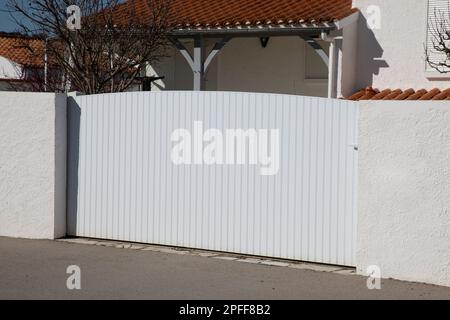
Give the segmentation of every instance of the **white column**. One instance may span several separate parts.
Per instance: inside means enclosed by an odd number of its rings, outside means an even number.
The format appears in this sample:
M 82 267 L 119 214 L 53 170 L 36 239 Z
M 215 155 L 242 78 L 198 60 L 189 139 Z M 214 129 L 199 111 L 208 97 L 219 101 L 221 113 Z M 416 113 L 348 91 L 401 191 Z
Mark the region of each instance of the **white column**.
M 337 88 L 341 86 L 338 84 L 341 72 L 339 66 L 342 60 L 341 58 L 342 54 L 342 45 L 343 41 L 342 37 L 336 37 L 330 42 L 329 63 L 328 86 L 328 98 L 337 98 L 339 89 Z
M 204 78 L 203 55 L 203 39 L 200 37 L 196 37 L 194 40 L 193 71 L 193 87 L 194 91 L 200 91 L 204 90 Z

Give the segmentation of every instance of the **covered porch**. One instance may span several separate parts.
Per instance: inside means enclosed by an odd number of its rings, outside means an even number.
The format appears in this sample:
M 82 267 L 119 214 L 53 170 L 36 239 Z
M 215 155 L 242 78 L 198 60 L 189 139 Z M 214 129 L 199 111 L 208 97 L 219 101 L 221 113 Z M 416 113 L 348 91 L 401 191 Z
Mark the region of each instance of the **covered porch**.
M 353 64 L 356 53 L 356 25 L 359 13 L 348 0 L 320 1 L 285 0 L 264 2 L 236 0 L 232 1 L 210 1 L 198 0 L 179 3 L 175 1 L 171 10 L 172 27 L 167 35 L 172 45 L 168 52 L 168 58 L 151 66 L 147 72 L 147 76 L 165 77 L 152 84 L 151 90 L 205 90 L 263 92 L 307 95 L 334 98 L 350 93 L 353 89 L 354 70 Z

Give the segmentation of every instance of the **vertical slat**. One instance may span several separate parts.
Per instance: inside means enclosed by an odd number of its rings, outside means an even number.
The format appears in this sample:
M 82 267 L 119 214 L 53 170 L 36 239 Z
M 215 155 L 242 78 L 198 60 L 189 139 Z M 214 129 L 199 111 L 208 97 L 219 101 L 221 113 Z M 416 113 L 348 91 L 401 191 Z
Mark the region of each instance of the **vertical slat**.
M 357 152 L 353 146 L 357 141 L 357 109 L 353 102 L 309 97 L 266 94 L 219 92 L 142 92 L 85 96 L 74 97 L 80 114 L 78 126 L 71 126 L 69 138 L 79 140 L 76 150 L 69 150 L 70 155 L 78 154 L 78 159 L 69 161 L 69 192 L 77 194 L 68 197 L 69 231 L 74 235 L 173 245 L 345 265 L 354 265 L 356 210 L 356 176 Z M 170 155 L 174 143 L 169 139 L 174 129 L 185 128 L 193 135 L 194 121 L 203 121 L 203 132 L 213 127 L 223 132 L 225 145 L 226 129 L 278 129 L 280 134 L 280 170 L 275 176 L 261 176 L 259 165 L 173 165 Z M 75 143 L 69 143 L 69 148 L 75 148 Z

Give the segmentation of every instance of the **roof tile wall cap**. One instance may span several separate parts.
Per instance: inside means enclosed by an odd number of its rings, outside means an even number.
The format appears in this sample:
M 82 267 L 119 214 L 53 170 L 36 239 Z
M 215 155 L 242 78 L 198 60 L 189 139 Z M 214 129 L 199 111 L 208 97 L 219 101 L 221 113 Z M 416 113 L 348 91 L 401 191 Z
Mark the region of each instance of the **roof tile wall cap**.
M 430 90 L 422 89 L 415 91 L 411 88 L 403 91 L 400 89 L 393 90 L 387 89 L 380 92 L 379 90 L 368 87 L 361 90 L 348 97 L 347 100 L 398 100 L 434 100 L 432 101 L 441 100 L 450 100 L 450 88 L 442 91 L 440 89 L 436 88 Z
M 404 100 L 410 96 L 411 95 L 415 93 L 415 90 L 411 88 L 409 89 L 408 89 L 404 91 L 400 94 L 393 99 L 395 100 Z
M 365 92 L 362 90 L 359 91 L 347 98 L 349 100 L 358 100 L 363 96 L 365 95 Z
M 386 89 L 381 92 L 377 94 L 373 97 L 372 96 L 372 100 L 381 100 L 392 92 L 390 89 Z
M 366 92 L 360 99 L 361 100 L 370 100 L 375 96 L 376 96 L 377 93 L 374 91 L 368 91 L 370 92 Z
M 391 100 L 395 98 L 402 93 L 402 90 L 401 89 L 397 89 L 393 91 L 389 94 L 384 97 L 383 100 Z
M 421 89 L 417 91 L 406 99 L 407 100 L 417 100 L 422 96 L 427 93 L 427 90 L 423 89 Z
M 366 87 L 366 88 L 359 91 L 347 98 L 349 100 L 367 100 L 366 96 L 367 97 L 371 97 L 380 92 L 379 91 L 379 90 L 374 89 L 371 87 Z
M 450 88 L 448 89 L 447 89 L 438 94 L 431 99 L 433 100 L 442 100 L 448 98 L 450 98 Z
M 441 93 L 442 92 L 438 89 L 436 88 L 434 89 L 433 89 L 424 95 L 420 98 L 418 99 L 421 100 L 430 100 L 437 95 Z

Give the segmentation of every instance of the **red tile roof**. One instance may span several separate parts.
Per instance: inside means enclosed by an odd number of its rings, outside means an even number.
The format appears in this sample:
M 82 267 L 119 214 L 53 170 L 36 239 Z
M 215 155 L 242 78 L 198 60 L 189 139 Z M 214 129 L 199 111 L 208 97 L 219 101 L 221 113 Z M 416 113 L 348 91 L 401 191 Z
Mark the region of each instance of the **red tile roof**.
M 43 67 L 44 63 L 43 54 L 44 54 L 45 44 L 44 40 L 36 38 L 26 37 L 20 35 L 12 34 L 0 34 L 0 55 L 8 59 L 21 65 L 29 66 L 34 67 Z
M 450 89 L 442 90 L 436 88 L 429 90 L 421 89 L 416 91 L 412 89 L 403 90 L 399 89 L 394 90 L 390 89 L 381 90 L 375 89 L 368 87 L 357 92 L 347 98 L 349 100 L 413 100 L 450 100 Z
M 357 11 L 352 5 L 352 0 L 171 0 L 168 20 L 171 27 L 186 28 L 196 27 L 194 28 L 229 26 L 273 25 L 288 24 L 311 24 L 333 22 L 344 18 Z M 127 2 L 118 6 L 116 11 L 119 15 L 118 24 L 122 21 L 126 21 L 128 14 L 133 11 L 135 17 L 148 21 L 150 16 L 149 1 L 145 0 L 128 0 Z

